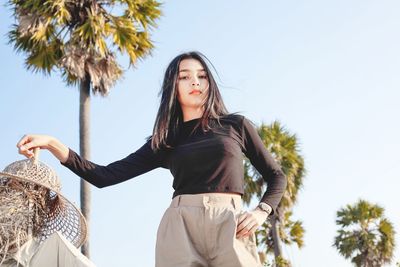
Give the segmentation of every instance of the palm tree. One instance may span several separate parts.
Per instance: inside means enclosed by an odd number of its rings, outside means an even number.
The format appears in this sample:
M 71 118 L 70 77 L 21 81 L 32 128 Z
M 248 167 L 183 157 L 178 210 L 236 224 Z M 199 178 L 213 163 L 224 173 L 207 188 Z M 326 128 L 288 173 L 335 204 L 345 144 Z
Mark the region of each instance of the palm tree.
M 12 43 L 17 51 L 27 53 L 25 62 L 27 69 L 49 75 L 55 70 L 59 69 L 67 85 L 79 85 L 80 91 L 79 119 L 80 143 L 80 155 L 89 160 L 90 149 L 89 144 L 89 118 L 90 92 L 104 96 L 108 94 L 111 88 L 124 72 L 116 60 L 116 50 L 121 54 L 128 53 L 130 65 L 134 65 L 137 61 L 149 54 L 153 46 L 149 36 L 149 31 L 156 26 L 155 21 L 161 16 L 160 3 L 154 0 L 14 0 L 10 0 L 9 3 L 17 20 L 9 34 L 10 43 Z M 81 209 L 89 225 L 90 217 L 90 185 L 81 179 Z M 89 257 L 89 241 L 82 246 L 82 253 Z
M 394 236 L 395 232 L 392 224 L 388 219 L 384 217 L 384 209 L 377 205 L 372 204 L 364 200 L 360 200 L 353 205 L 348 205 L 337 212 L 336 224 L 340 227 L 335 238 L 334 245 L 342 256 L 350 260 L 356 267 L 379 267 L 392 261 L 395 244 Z
M 305 175 L 304 160 L 299 151 L 297 138 L 295 134 L 291 134 L 283 127 L 278 120 L 268 125 L 263 124 L 258 128 L 258 132 L 266 148 L 281 166 L 282 170 L 286 176 L 288 181 L 287 188 L 277 209 L 277 213 L 271 216 L 256 233 L 257 242 L 259 247 L 259 252 L 261 259 L 265 259 L 267 254 L 274 254 L 275 260 L 277 266 L 283 266 L 290 263 L 283 259 L 281 248 L 281 240 L 285 245 L 290 245 L 294 243 L 300 248 L 304 245 L 303 237 L 305 232 L 301 221 L 293 221 L 291 218 L 292 214 L 291 210 L 297 201 L 297 195 L 303 184 L 303 180 Z M 248 159 L 245 159 L 245 192 L 243 197 L 244 203 L 248 205 L 253 197 L 260 198 L 265 190 L 264 182 L 263 178 L 251 164 Z

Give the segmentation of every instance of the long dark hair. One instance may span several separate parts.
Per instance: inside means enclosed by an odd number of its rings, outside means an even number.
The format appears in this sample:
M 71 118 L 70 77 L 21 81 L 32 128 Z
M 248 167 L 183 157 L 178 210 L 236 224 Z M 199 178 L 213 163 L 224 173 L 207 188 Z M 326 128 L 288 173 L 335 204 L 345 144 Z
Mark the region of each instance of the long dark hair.
M 153 150 L 157 150 L 161 148 L 172 148 L 176 137 L 178 136 L 180 127 L 183 122 L 183 115 L 181 107 L 177 97 L 178 93 L 177 86 L 177 82 L 180 62 L 185 59 L 194 59 L 200 62 L 206 73 L 209 84 L 208 96 L 204 105 L 204 112 L 201 118 L 195 127 L 196 129 L 200 125 L 203 131 L 207 131 L 212 128 L 209 123 L 209 118 L 219 119 L 220 117 L 229 114 L 224 104 L 217 84 L 206 62 L 207 60 L 215 71 L 215 69 L 211 62 L 200 52 L 193 51 L 178 55 L 171 61 L 166 70 L 162 86 L 159 95 L 161 95 L 160 107 L 158 111 L 153 129 L 151 144 Z

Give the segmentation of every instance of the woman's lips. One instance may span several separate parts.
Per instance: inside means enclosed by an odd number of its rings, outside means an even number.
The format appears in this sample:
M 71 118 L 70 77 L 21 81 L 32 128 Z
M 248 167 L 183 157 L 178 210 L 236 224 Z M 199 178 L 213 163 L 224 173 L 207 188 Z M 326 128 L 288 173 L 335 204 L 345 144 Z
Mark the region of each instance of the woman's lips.
M 200 94 L 203 93 L 199 90 L 193 90 L 189 93 L 192 94 Z

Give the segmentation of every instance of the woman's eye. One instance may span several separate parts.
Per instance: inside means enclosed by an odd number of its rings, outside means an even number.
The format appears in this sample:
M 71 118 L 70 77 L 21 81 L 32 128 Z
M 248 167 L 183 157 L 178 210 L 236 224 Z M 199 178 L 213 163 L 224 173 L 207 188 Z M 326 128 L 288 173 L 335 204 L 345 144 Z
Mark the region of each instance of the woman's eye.
M 190 79 L 190 76 L 182 76 L 177 79 L 181 80 L 186 80 Z M 201 79 L 207 79 L 207 75 L 199 75 L 198 78 Z

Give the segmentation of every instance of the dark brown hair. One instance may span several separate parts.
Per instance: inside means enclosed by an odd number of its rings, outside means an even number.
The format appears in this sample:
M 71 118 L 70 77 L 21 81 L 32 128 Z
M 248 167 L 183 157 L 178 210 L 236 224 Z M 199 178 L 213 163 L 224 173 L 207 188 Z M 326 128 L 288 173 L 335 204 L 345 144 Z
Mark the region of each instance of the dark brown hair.
M 215 69 L 211 62 L 204 55 L 199 52 L 194 51 L 181 54 L 177 56 L 171 61 L 166 70 L 161 90 L 160 91 L 161 99 L 159 108 L 153 129 L 151 144 L 153 150 L 157 150 L 161 148 L 168 148 L 172 147 L 176 137 L 178 136 L 180 128 L 183 122 L 183 116 L 181 107 L 177 97 L 178 93 L 177 86 L 177 82 L 180 62 L 185 59 L 194 59 L 200 62 L 206 73 L 209 84 L 208 96 L 204 105 L 204 112 L 201 118 L 195 128 L 201 126 L 202 130 L 205 131 L 211 129 L 209 122 L 210 117 L 218 120 L 220 117 L 229 114 L 224 104 L 217 84 L 206 62 L 206 61 Z

